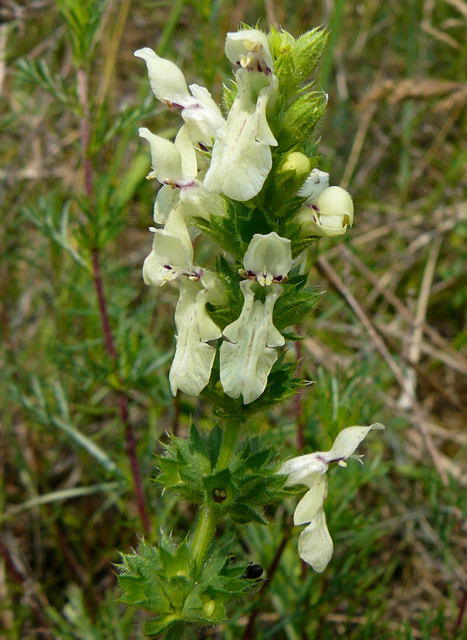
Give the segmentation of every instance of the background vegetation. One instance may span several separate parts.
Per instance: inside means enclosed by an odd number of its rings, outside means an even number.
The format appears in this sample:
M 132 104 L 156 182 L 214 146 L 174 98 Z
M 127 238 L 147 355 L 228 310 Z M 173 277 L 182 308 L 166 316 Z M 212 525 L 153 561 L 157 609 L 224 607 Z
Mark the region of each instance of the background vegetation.
M 219 544 L 265 568 L 263 587 L 234 606 L 223 628 L 198 630 L 198 638 L 376 639 L 462 638 L 466 596 L 461 453 L 467 439 L 461 423 L 462 374 L 466 373 L 463 326 L 462 249 L 466 213 L 461 115 L 467 94 L 463 67 L 466 6 L 461 0 L 362 1 L 232 0 L 68 0 L 5 1 L 0 4 L 0 83 L 2 238 L 0 273 L 2 349 L 0 391 L 3 408 L 1 450 L 3 515 L 0 548 L 0 636 L 8 639 L 121 640 L 142 638 L 143 613 L 119 606 L 113 563 L 144 534 L 151 541 L 160 529 L 181 537 L 194 516 L 190 506 L 161 493 L 154 481 L 154 455 L 169 430 L 184 434 L 192 419 L 202 428 L 207 422 L 202 403 L 170 396 L 167 374 L 173 350 L 172 312 L 177 294 L 169 287 L 155 291 L 143 286 L 139 269 L 149 249 L 154 184 L 143 181 L 149 166 L 149 152 L 135 134 L 139 124 L 173 135 L 176 120 L 150 96 L 144 66 L 132 56 L 135 49 L 148 45 L 181 65 L 190 81 L 212 87 L 217 98 L 229 70 L 223 54 L 224 34 L 242 22 L 281 25 L 296 36 L 316 25 L 328 25 L 331 35 L 318 82 L 330 95 L 328 115 L 320 131 L 321 168 L 330 172 L 334 183 L 350 188 L 356 202 L 356 226 L 343 240 L 321 240 L 309 280 L 326 292 L 304 328 L 299 350 L 288 354 L 315 384 L 280 409 L 255 418 L 250 428 L 268 436 L 281 456 L 323 447 L 345 426 L 379 421 L 388 425 L 384 436 L 367 438 L 365 465 L 331 473 L 327 511 L 337 551 L 323 576 L 301 568 L 290 518 L 295 500 L 269 513 L 271 524 L 240 527 L 241 545 L 233 546 L 227 530 Z M 134 496 L 135 452 L 146 496 Z

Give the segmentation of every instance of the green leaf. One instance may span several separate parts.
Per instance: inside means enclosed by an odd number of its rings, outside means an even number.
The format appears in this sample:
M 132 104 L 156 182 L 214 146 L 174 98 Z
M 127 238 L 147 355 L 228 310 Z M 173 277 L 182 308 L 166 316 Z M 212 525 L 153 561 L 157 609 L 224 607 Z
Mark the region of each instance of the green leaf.
M 180 638 L 183 631 L 184 625 L 180 623 L 180 617 L 175 614 L 169 614 L 169 615 L 156 619 L 149 620 L 144 622 L 144 633 L 148 635 L 158 635 L 164 631 L 168 631 L 166 638 L 168 639 L 169 637 L 173 640 Z
M 70 107 L 76 106 L 77 101 L 76 94 L 72 88 L 73 84 L 66 84 L 59 73 L 52 73 L 46 61 L 41 59 L 37 60 L 28 58 L 24 58 L 17 61 L 16 65 L 17 67 L 16 76 L 21 82 L 35 84 L 52 95 L 60 102 Z
M 229 513 L 234 521 L 243 524 L 250 522 L 256 522 L 260 524 L 266 525 L 268 521 L 264 519 L 259 512 L 246 504 L 240 504 L 232 507 L 229 511 Z
M 94 48 L 96 35 L 100 25 L 103 12 L 108 0 L 55 0 L 58 7 L 67 26 L 69 35 L 70 35 L 75 63 L 79 65 L 87 63 L 91 58 Z
M 212 430 L 209 435 L 208 440 L 208 444 L 209 456 L 212 468 L 216 466 L 223 438 L 223 432 L 217 424 Z
M 304 319 L 313 309 L 317 305 L 320 295 L 316 288 L 310 287 L 303 288 L 298 285 L 285 285 L 283 294 L 277 301 L 274 310 L 274 324 L 280 331 L 288 327 L 302 323 Z

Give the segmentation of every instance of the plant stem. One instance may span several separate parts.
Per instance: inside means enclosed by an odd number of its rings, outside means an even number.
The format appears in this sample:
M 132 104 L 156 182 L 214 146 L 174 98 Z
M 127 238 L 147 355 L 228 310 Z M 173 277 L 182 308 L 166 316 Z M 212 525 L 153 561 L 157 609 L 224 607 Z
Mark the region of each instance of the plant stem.
M 133 482 L 136 504 L 145 534 L 150 534 L 150 519 L 147 511 L 141 474 L 137 457 L 135 435 L 129 416 L 128 398 L 123 392 L 117 391 L 117 398 L 120 417 L 124 426 L 125 448 L 130 467 Z M 83 161 L 85 189 L 86 196 L 90 201 L 93 196 L 93 177 L 92 164 L 89 155 L 89 148 L 91 133 L 91 126 L 89 114 L 88 85 L 87 69 L 79 68 L 77 72 L 78 95 L 82 113 L 80 121 L 80 132 Z M 107 352 L 111 359 L 117 371 L 119 359 L 111 327 L 102 274 L 99 249 L 95 246 L 91 251 L 91 257 L 94 287 L 95 287 L 101 321 L 105 347 Z
M 195 531 L 192 543 L 193 557 L 196 566 L 200 568 L 204 561 L 208 547 L 214 535 L 216 527 L 216 515 L 212 507 L 203 504 L 200 508 Z
M 241 428 L 241 425 L 236 421 L 227 421 L 225 427 L 223 434 L 223 439 L 216 466 L 216 470 L 221 470 L 227 467 Z
M 210 505 L 202 505 L 199 509 L 198 517 L 192 542 L 192 548 L 193 558 L 197 567 L 200 568 L 204 561 L 210 543 L 215 533 L 217 521 L 217 513 Z M 223 433 L 223 439 L 216 466 L 216 470 L 221 470 L 227 467 L 240 431 L 240 426 L 238 422 L 234 421 L 227 421 Z

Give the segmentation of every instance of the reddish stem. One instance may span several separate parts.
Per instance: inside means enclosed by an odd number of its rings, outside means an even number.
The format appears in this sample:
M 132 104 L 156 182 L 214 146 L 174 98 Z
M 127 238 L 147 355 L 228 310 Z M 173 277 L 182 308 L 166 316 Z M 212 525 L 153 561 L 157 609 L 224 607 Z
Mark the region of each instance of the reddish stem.
M 149 535 L 150 529 L 150 519 L 147 511 L 141 475 L 137 457 L 135 434 L 130 419 L 129 414 L 128 397 L 122 392 L 118 391 L 117 396 L 119 411 L 121 420 L 124 426 L 125 444 L 125 449 L 130 465 L 133 481 L 135 497 L 138 510 L 145 532 Z M 109 355 L 112 359 L 115 365 L 118 363 L 118 355 L 112 333 L 105 294 L 101 270 L 99 253 L 97 249 L 93 249 L 91 253 L 92 258 L 93 278 L 97 296 L 105 347 Z
M 101 320 L 104 341 L 106 349 L 112 360 L 117 361 L 118 357 L 117 351 L 115 346 L 109 318 L 100 263 L 100 257 L 98 249 L 93 249 L 91 252 L 93 275 Z
M 124 426 L 125 448 L 129 462 L 132 476 L 136 503 L 139 514 L 145 533 L 150 534 L 150 520 L 147 510 L 141 474 L 137 456 L 136 440 L 134 430 L 130 421 L 128 399 L 124 392 L 118 391 L 117 396 L 120 417 Z M 89 147 L 91 132 L 89 113 L 88 88 L 88 79 L 86 70 L 80 68 L 77 72 L 78 96 L 83 113 L 80 122 L 80 133 L 82 150 L 86 197 L 91 200 L 93 193 L 93 176 L 92 165 L 89 155 Z M 93 279 L 96 292 L 105 346 L 107 352 L 117 369 L 119 359 L 110 322 L 102 274 L 99 249 L 94 247 L 91 252 Z
M 256 619 L 260 611 L 260 606 L 264 597 L 264 595 L 270 584 L 279 565 L 281 557 L 289 538 L 289 534 L 287 532 L 283 537 L 277 549 L 267 573 L 267 577 L 262 585 L 258 595 L 258 600 L 255 607 L 252 611 L 249 618 L 242 637 L 242 640 L 251 640 L 254 636 L 254 627 Z
M 461 629 L 467 603 L 467 589 L 461 586 L 462 593 L 458 605 L 459 611 L 455 623 L 453 631 L 453 637 L 456 637 L 459 630 Z

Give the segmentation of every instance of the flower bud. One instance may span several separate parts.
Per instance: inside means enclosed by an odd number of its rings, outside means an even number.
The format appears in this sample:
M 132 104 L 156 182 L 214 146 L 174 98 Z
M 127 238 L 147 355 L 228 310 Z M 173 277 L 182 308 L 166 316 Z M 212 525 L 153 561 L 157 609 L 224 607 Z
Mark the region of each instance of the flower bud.
M 346 231 L 348 226 L 352 226 L 354 217 L 352 200 L 348 192 L 340 187 L 334 186 L 324 190 L 310 203 L 300 210 L 296 219 L 302 226 L 302 235 L 307 237 L 312 236 L 326 236 L 331 237 L 343 235 Z
M 310 159 L 302 153 L 297 151 L 293 151 L 283 155 L 279 165 L 275 173 L 274 178 L 271 196 L 272 199 L 277 198 L 284 202 L 290 198 L 296 196 L 298 191 L 303 185 L 310 173 Z
M 309 158 L 300 152 L 295 151 L 293 152 L 289 152 L 285 157 L 280 168 L 279 172 L 287 172 L 294 171 L 296 175 L 302 179 L 309 175 L 310 169 L 310 162 Z

